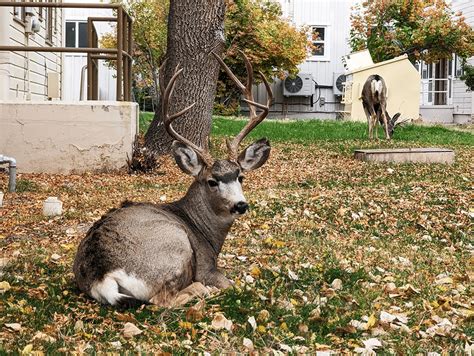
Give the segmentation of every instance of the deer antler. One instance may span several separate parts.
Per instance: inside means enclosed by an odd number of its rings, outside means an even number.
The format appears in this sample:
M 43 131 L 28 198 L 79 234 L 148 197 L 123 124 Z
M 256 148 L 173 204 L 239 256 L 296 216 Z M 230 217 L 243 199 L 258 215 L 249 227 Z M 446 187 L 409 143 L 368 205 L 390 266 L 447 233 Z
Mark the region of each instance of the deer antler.
M 212 51 L 212 55 L 213 55 L 230 78 L 233 81 L 243 94 L 245 98 L 242 100 L 249 104 L 250 116 L 249 122 L 244 127 L 241 131 L 232 141 L 228 140 L 226 142 L 229 153 L 229 160 L 237 160 L 239 146 L 241 142 L 268 114 L 271 103 L 273 98 L 273 94 L 270 86 L 266 78 L 261 71 L 258 72 L 265 85 L 267 92 L 267 102 L 266 106 L 255 101 L 252 93 L 253 75 L 253 68 L 247 56 L 241 51 L 239 51 L 244 58 L 247 74 L 247 78 L 246 85 L 242 84 L 238 78 L 234 75 L 230 69 L 217 54 Z M 259 108 L 263 110 L 258 116 L 256 112 L 256 108 Z
M 410 119 L 412 118 L 407 118 L 407 119 L 400 121 L 395 122 L 395 126 L 402 126 L 406 123 L 412 120 Z
M 208 151 L 201 148 L 196 145 L 176 132 L 172 126 L 172 122 L 178 117 L 183 115 L 195 106 L 196 102 L 195 102 L 182 110 L 174 114 L 169 115 L 168 111 L 169 107 L 169 100 L 172 95 L 176 81 L 179 76 L 183 71 L 183 68 L 179 68 L 179 63 L 175 69 L 175 70 L 173 75 L 169 81 L 165 89 L 161 89 L 162 97 L 162 105 L 163 121 L 166 129 L 169 135 L 175 139 L 187 145 L 193 149 L 196 153 L 203 161 L 207 166 L 212 166 L 213 162 L 213 158 Z M 160 82 L 164 83 L 162 71 L 160 66 Z

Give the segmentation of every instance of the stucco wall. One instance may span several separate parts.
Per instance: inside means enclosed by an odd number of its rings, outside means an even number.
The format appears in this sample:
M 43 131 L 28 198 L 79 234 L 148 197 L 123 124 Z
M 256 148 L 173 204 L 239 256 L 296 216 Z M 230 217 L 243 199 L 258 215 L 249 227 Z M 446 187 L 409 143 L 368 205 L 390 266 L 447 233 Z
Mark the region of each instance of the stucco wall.
M 429 123 L 452 124 L 454 122 L 453 113 L 453 105 L 428 105 L 426 106 L 420 106 L 420 114 L 424 123 Z
M 131 156 L 132 144 L 137 131 L 137 124 L 138 108 L 136 103 L 122 102 L 88 101 L 79 103 L 53 102 L 0 102 L 0 153 L 17 159 L 19 172 L 35 172 L 58 173 L 66 174 L 119 169 L 126 165 L 127 154 Z

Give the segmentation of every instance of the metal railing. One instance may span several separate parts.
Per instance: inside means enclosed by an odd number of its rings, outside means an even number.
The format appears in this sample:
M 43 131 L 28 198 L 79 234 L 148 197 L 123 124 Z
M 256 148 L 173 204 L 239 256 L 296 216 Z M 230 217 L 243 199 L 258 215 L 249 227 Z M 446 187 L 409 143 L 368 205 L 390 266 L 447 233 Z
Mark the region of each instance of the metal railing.
M 61 47 L 19 46 L 0 46 L 0 51 L 23 52 L 46 52 L 87 53 L 87 100 L 98 100 L 98 60 L 116 60 L 117 78 L 117 82 L 116 97 L 117 101 L 131 101 L 132 73 L 132 58 L 131 54 L 132 46 L 132 19 L 120 4 L 85 3 L 60 3 L 38 2 L 6 2 L 0 1 L 0 7 L 4 7 L 8 6 L 12 7 L 65 8 L 100 9 L 112 9 L 116 11 L 116 16 L 112 17 L 89 17 L 87 29 L 88 41 L 88 47 L 84 48 Z M 109 48 L 98 48 L 98 37 L 93 22 L 117 22 L 117 46 L 115 49 Z

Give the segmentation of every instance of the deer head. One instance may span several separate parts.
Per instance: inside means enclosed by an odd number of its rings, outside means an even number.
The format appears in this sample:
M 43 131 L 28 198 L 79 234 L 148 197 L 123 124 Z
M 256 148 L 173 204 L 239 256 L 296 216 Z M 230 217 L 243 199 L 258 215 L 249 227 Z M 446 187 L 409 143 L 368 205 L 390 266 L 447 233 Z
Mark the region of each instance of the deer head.
M 217 215 L 234 217 L 246 213 L 248 206 L 242 190 L 242 184 L 245 172 L 259 168 L 268 160 L 270 152 L 270 145 L 268 140 L 263 138 L 255 142 L 239 152 L 239 147 L 244 138 L 267 116 L 272 98 L 271 88 L 263 74 L 259 73 L 267 89 L 268 94 L 267 105 L 260 104 L 254 100 L 252 92 L 253 76 L 253 68 L 247 57 L 242 53 L 247 71 L 247 78 L 246 85 L 242 84 L 218 55 L 212 52 L 213 55 L 244 95 L 244 101 L 249 104 L 250 112 L 250 119 L 240 132 L 231 140 L 227 140 L 228 159 L 214 160 L 210 153 L 176 132 L 172 125 L 174 120 L 191 109 L 195 103 L 177 113 L 169 115 L 168 111 L 169 103 L 176 81 L 183 71 L 182 68 L 177 67 L 166 88 L 162 93 L 163 120 L 167 131 L 175 140 L 172 145 L 172 153 L 180 169 L 195 178 L 195 186 L 199 186 L 202 197 Z M 263 110 L 257 115 L 257 108 Z
M 397 121 L 399 118 L 401 114 L 402 113 L 396 113 L 391 119 L 387 112 L 386 115 L 386 116 L 388 120 L 388 128 L 389 136 L 392 137 L 393 137 L 394 130 L 395 128 L 399 123 L 397 123 Z

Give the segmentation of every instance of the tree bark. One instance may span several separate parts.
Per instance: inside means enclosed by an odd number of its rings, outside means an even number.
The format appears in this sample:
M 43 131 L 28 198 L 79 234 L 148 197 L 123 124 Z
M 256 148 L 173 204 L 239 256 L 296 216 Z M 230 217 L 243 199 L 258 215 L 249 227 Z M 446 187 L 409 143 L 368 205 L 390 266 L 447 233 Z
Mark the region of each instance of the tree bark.
M 220 67 L 217 61 L 210 55 L 211 50 L 221 55 L 224 48 L 224 27 L 225 5 L 224 0 L 171 0 L 169 16 L 167 44 L 167 51 L 164 78 L 164 83 L 159 83 L 166 86 L 178 64 L 185 69 L 177 81 L 168 109 L 171 114 L 179 111 L 196 101 L 195 106 L 183 116 L 176 119 L 173 126 L 179 133 L 201 147 L 208 148 L 208 139 L 211 128 L 212 113 L 218 76 Z M 161 101 L 157 106 L 154 118 L 145 136 L 145 144 L 148 149 L 160 154 L 168 154 L 173 140 L 167 133 L 162 122 Z

